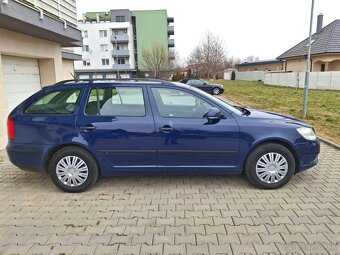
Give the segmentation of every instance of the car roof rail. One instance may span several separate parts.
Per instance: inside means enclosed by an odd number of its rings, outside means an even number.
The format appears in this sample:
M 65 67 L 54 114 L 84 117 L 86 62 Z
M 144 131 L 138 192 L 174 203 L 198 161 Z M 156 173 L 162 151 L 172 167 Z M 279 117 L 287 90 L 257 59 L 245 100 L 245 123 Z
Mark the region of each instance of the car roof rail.
M 85 82 L 92 83 L 98 81 L 105 81 L 122 82 L 126 81 L 135 82 L 155 82 L 163 84 L 171 84 L 171 81 L 161 80 L 163 79 L 147 78 L 96 78 L 92 79 L 71 79 L 60 81 L 54 84 L 55 85 L 60 85 L 65 84 L 71 82 Z

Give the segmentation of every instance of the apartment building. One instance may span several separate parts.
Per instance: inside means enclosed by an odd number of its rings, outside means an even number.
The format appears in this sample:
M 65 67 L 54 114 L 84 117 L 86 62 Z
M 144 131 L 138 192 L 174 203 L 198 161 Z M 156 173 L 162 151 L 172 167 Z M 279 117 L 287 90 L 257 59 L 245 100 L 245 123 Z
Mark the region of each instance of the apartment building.
M 124 78 L 133 77 L 137 71 L 145 71 L 147 70 L 143 63 L 142 53 L 143 49 L 151 48 L 154 44 L 160 44 L 169 50 L 169 58 L 174 58 L 174 54 L 173 49 L 175 45 L 173 37 L 174 33 L 174 26 L 169 24 L 174 23 L 174 18 L 167 16 L 166 10 L 157 10 L 131 11 L 127 9 L 121 9 L 119 10 L 111 10 L 108 12 L 88 12 L 83 15 L 83 19 L 78 22 L 78 26 L 82 31 L 83 41 L 83 45 L 82 49 L 78 49 L 77 53 L 82 54 L 82 61 L 75 61 L 75 71 L 78 78 L 114 78 L 119 77 Z
M 4 148 L 7 142 L 6 122 L 8 113 L 18 104 L 32 94 L 41 89 L 42 86 L 49 85 L 61 80 L 72 78 L 74 70 L 73 61 L 82 57 L 73 52 L 71 48 L 80 46 L 82 42 L 81 32 L 77 27 L 76 0 L 1 0 L 0 3 L 0 149 Z

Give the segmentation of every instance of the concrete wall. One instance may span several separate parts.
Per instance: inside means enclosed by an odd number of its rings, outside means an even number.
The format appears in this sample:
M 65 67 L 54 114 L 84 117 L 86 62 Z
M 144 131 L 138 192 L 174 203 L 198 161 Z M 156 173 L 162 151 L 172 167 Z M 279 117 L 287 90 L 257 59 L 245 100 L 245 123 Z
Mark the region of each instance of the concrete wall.
M 256 81 L 262 80 L 261 81 L 265 80 L 264 79 L 264 76 L 265 72 L 263 71 L 253 71 L 249 72 L 236 72 L 236 80 Z
M 231 80 L 232 73 L 230 72 L 224 72 L 224 78 L 222 79 L 227 80 Z
M 40 77 L 42 86 L 49 85 L 64 79 L 64 75 L 60 44 L 17 33 L 4 29 L 0 29 L 0 149 L 3 149 L 7 143 L 7 130 L 6 125 L 8 113 L 8 109 L 6 92 L 3 75 L 1 56 L 5 55 L 32 58 L 38 59 L 39 61 Z
M 271 85 L 285 86 L 303 88 L 305 81 L 305 72 L 280 72 L 282 73 L 256 71 L 254 72 L 236 72 L 236 80 L 257 81 L 262 81 L 266 84 Z M 314 89 L 321 89 L 340 90 L 340 71 L 336 71 L 332 72 L 310 72 L 310 84 L 309 88 Z
M 289 73 L 265 73 L 264 78 L 264 83 L 270 85 L 286 86 L 293 87 L 304 88 L 305 78 L 305 72 L 293 72 Z M 310 83 L 309 88 L 314 89 L 323 89 L 340 90 L 340 72 L 310 72 Z

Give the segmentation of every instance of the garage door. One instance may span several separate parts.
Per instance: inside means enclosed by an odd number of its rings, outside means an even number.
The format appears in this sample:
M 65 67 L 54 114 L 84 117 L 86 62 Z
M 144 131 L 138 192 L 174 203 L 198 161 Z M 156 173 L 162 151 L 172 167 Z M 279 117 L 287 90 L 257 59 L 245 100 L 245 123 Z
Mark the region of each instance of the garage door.
M 38 60 L 36 59 L 17 57 L 7 56 L 2 56 L 3 74 L 5 87 L 7 92 L 8 108 L 9 112 L 13 109 L 20 103 L 28 97 L 41 89 L 40 77 Z

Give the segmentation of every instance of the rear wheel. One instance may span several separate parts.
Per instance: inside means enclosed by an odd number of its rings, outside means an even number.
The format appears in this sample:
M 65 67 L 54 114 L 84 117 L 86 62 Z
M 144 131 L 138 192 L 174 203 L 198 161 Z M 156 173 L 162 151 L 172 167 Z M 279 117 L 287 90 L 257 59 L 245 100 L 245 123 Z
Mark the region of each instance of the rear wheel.
M 246 162 L 245 167 L 245 174 L 248 180 L 254 185 L 259 188 L 269 189 L 273 189 L 281 187 L 287 183 L 291 178 L 295 171 L 295 161 L 294 157 L 290 151 L 285 147 L 279 144 L 273 143 L 267 143 L 256 148 L 249 156 Z
M 98 168 L 97 164 L 95 160 L 91 154 L 85 150 L 78 147 L 65 147 L 54 154 L 51 159 L 49 166 L 49 173 L 55 185 L 61 189 L 67 192 L 80 192 L 84 191 L 92 186 L 96 181 L 98 177 Z
M 216 87 L 217 88 L 213 88 L 212 93 L 214 95 L 218 95 L 222 92 L 221 91 L 220 89 Z

